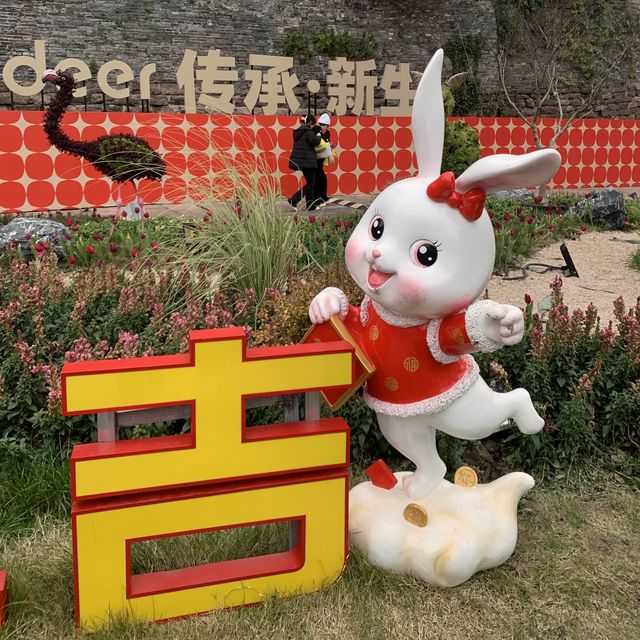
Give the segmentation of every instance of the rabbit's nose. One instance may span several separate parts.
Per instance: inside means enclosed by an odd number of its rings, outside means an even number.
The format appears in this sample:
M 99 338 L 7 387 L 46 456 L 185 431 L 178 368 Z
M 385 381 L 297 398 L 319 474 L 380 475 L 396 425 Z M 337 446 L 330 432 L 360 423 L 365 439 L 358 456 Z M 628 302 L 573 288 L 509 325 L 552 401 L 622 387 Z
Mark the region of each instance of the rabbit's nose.
M 380 257 L 381 255 L 381 253 L 379 249 L 373 249 L 372 254 L 373 258 L 376 259 Z

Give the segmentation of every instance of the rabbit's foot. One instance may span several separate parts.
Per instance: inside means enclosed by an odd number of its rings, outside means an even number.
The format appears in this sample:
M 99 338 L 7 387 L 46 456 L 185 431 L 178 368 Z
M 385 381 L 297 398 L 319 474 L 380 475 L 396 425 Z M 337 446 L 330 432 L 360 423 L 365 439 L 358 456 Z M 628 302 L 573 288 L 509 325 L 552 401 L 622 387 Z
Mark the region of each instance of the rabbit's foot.
M 418 500 L 427 496 L 441 481 L 444 473 L 440 476 L 436 474 L 430 474 L 426 475 L 417 471 L 412 474 L 405 476 L 402 481 L 402 487 L 407 496 L 413 500 Z
M 539 432 L 544 427 L 544 420 L 536 411 L 532 403 L 528 392 L 523 389 L 516 389 L 510 393 L 522 396 L 519 400 L 515 413 L 513 417 L 520 431 L 524 434 L 531 435 Z

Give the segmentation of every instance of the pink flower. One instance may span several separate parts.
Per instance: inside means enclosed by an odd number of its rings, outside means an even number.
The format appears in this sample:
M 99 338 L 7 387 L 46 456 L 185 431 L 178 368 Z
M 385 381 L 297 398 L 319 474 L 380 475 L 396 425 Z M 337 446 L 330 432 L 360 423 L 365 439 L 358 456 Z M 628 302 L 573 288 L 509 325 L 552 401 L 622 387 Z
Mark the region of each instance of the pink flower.
M 92 245 L 88 245 L 86 250 L 89 255 L 91 255 L 95 254 L 96 250 L 94 246 Z
M 310 223 L 314 223 L 316 220 L 316 216 L 314 215 L 309 215 L 308 219 Z
M 109 246 L 109 250 L 111 253 L 115 253 L 118 251 L 118 247 L 117 244 L 113 243 L 110 243 Z
M 507 223 L 511 221 L 512 219 L 511 213 L 507 212 L 504 217 L 504 221 Z
M 65 222 L 64 223 L 67 228 L 71 227 L 73 225 L 73 221 L 71 217 L 69 215 L 65 220 Z
M 297 214 L 296 213 L 293 217 L 294 222 L 298 222 L 299 218 L 299 215 Z
M 136 258 L 139 253 L 140 250 L 139 249 L 134 247 L 134 248 L 131 249 L 131 257 Z
M 511 229 L 510 234 L 511 237 L 516 237 L 517 234 L 515 229 Z
M 154 243 L 151 243 L 151 249 L 154 251 L 158 250 L 159 246 L 160 245 L 156 242 L 152 242 Z
M 143 214 L 143 218 L 146 219 L 148 219 L 150 216 L 149 212 L 145 211 Z
M 525 293 L 524 298 L 525 304 L 528 305 L 532 303 L 532 300 L 531 296 L 527 293 Z
M 75 264 L 76 262 L 76 257 L 74 255 L 70 255 L 69 258 L 69 263 L 71 264 Z
M 536 204 L 540 204 L 543 200 L 543 197 L 539 195 L 536 195 L 533 199 Z
M 128 214 L 126 209 L 123 209 L 121 213 L 121 216 L 124 218 L 126 218 Z

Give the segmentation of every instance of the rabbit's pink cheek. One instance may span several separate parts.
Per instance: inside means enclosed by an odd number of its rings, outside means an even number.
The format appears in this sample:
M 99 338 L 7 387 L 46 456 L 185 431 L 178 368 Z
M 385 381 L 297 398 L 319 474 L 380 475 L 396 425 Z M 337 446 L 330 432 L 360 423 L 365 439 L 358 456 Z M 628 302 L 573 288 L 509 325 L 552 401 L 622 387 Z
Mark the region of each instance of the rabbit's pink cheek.
M 362 246 L 357 241 L 349 240 L 346 246 L 345 253 L 345 259 L 347 263 L 351 263 L 355 261 L 358 256 L 362 254 L 363 250 Z
M 404 278 L 400 283 L 399 293 L 402 298 L 416 304 L 423 302 L 427 299 L 427 292 L 422 282 L 409 278 Z

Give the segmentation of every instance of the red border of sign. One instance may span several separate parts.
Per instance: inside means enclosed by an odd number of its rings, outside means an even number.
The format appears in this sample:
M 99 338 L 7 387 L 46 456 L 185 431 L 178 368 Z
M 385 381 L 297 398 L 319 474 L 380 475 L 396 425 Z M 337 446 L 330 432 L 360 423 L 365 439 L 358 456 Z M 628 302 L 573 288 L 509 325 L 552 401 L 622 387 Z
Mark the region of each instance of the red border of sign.
M 302 344 L 274 347 L 246 348 L 246 331 L 236 326 L 222 329 L 197 330 L 189 333 L 189 354 L 144 357 L 114 360 L 86 361 L 67 363 L 63 366 L 61 374 L 63 415 L 84 415 L 87 411 L 67 411 L 66 377 L 111 372 L 142 371 L 152 369 L 193 366 L 195 362 L 195 343 L 203 342 L 242 339 L 242 361 L 298 357 L 319 353 L 324 354 L 354 352 L 354 346 L 345 341 L 320 344 Z M 158 403 L 104 408 L 99 412 L 106 412 L 189 404 L 192 418 L 190 434 L 139 439 L 135 440 L 75 445 L 71 457 L 71 485 L 72 499 L 91 499 L 218 482 L 238 481 L 258 477 L 298 473 L 301 468 L 215 480 L 207 479 L 199 482 L 141 488 L 117 492 L 84 495 L 80 498 L 76 495 L 76 475 L 75 466 L 78 461 L 160 452 L 193 449 L 196 444 L 195 399 L 176 402 Z M 246 399 L 250 397 L 270 396 L 274 393 L 241 395 L 242 409 L 241 442 L 248 442 L 342 432 L 349 433 L 349 427 L 343 419 L 337 418 L 250 427 L 246 427 Z M 303 469 L 308 470 L 328 469 L 350 463 L 349 438 L 346 437 L 345 463 Z M 289 394 L 301 393 L 321 389 L 316 387 L 285 390 Z M 352 366 L 352 385 L 355 370 Z M 326 388 L 344 388 L 340 385 Z
M 0 629 L 2 629 L 6 623 L 7 617 L 6 595 L 7 583 L 7 571 L 3 569 L 0 573 Z
M 91 513 L 164 502 L 175 502 L 181 500 L 274 487 L 343 478 L 345 495 L 344 534 L 344 560 L 342 572 L 346 569 L 348 560 L 349 473 L 346 466 L 339 469 L 271 478 L 266 478 L 262 481 L 258 480 L 212 485 L 206 487 L 174 489 L 117 498 L 76 501 L 72 503 L 72 534 L 74 589 L 75 622 L 78 627 L 80 623 L 80 615 L 76 520 L 79 515 Z M 238 579 L 275 574 L 268 562 L 264 560 L 276 554 L 246 559 L 255 561 L 254 565 L 259 573 L 233 578 Z M 140 597 L 148 593 L 130 595 L 130 542 L 145 540 L 146 538 L 126 540 L 127 597 Z M 167 590 L 163 587 L 159 578 L 156 583 L 157 589 L 152 593 L 166 593 L 196 586 L 186 581 L 182 587 Z M 174 570 L 174 580 L 178 581 L 180 572 L 188 580 L 194 568 Z M 160 622 L 206 614 L 209 611 L 178 616 L 155 621 Z M 304 527 L 300 528 L 297 546 L 302 545 L 304 559 L 305 540 Z M 197 533 L 202 530 L 186 531 L 156 537 L 160 538 Z M 267 523 L 265 521 L 239 523 L 235 526 L 249 526 Z M 298 520 L 304 516 L 294 516 L 283 520 Z M 155 574 L 146 574 L 153 585 Z M 196 585 L 218 584 L 221 580 Z M 303 561 L 297 569 L 289 569 L 285 572 L 297 570 L 305 565 Z M 291 559 L 292 563 L 297 559 L 295 555 Z M 215 567 L 221 563 L 212 563 Z M 211 565 L 201 565 L 206 568 Z
M 230 581 L 254 578 L 297 571 L 304 565 L 306 548 L 306 515 L 244 523 L 237 523 L 229 527 L 215 527 L 177 532 L 170 535 L 160 535 L 126 540 L 127 598 L 134 598 L 217 584 Z M 133 544 L 151 540 L 166 539 L 180 536 L 271 524 L 279 522 L 289 522 L 297 525 L 297 541 L 294 547 L 286 551 L 231 560 L 224 560 L 191 567 L 132 575 L 131 570 L 131 548 Z

